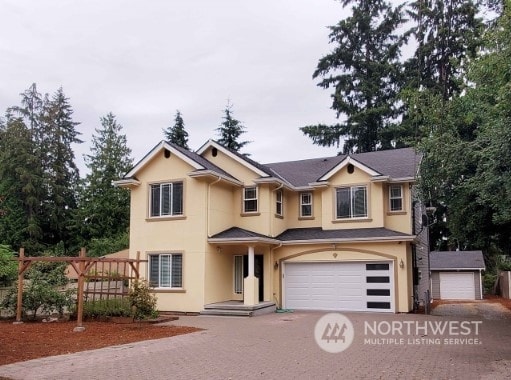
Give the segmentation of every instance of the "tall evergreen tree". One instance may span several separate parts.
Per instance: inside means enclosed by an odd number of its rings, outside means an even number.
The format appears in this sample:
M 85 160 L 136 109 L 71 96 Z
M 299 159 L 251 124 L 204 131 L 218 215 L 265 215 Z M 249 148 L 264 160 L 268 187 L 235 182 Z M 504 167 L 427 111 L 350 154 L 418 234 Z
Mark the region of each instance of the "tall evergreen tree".
M 163 131 L 166 139 L 168 141 L 186 149 L 189 149 L 188 144 L 188 134 L 184 126 L 184 122 L 181 113 L 177 109 L 174 121 L 174 126 L 170 127 Z
M 5 125 L 0 132 L 0 242 L 9 244 L 17 250 L 22 246 L 30 250 L 33 255 L 41 248 L 40 244 L 42 235 L 39 210 L 40 206 L 40 200 L 41 178 L 31 132 L 24 123 L 21 117 L 15 117 L 12 113 L 8 112 Z
M 122 126 L 117 122 L 115 116 L 109 112 L 105 117 L 101 118 L 101 129 L 96 129 L 92 139 L 91 154 L 85 156 L 86 167 L 91 170 L 85 179 L 85 186 L 80 198 L 80 209 L 79 216 L 82 228 L 81 233 L 84 243 L 95 238 L 112 238 L 121 233 L 126 233 L 129 225 L 129 209 L 130 200 L 128 190 L 116 187 L 111 183 L 122 177 L 132 166 L 131 150 L 127 145 L 126 135 L 122 133 Z
M 62 88 L 59 88 L 49 101 L 45 102 L 42 120 L 42 136 L 43 153 L 45 162 L 44 169 L 43 186 L 47 192 L 47 197 L 43 204 L 43 214 L 47 223 L 44 227 L 46 235 L 45 239 L 49 244 L 64 243 L 64 250 L 68 250 L 71 238 L 69 229 L 72 222 L 72 214 L 77 206 L 76 199 L 79 181 L 79 173 L 74 160 L 75 159 L 72 144 L 81 143 L 76 126 L 80 124 L 72 120 L 73 111 L 68 98 L 66 98 Z
M 228 101 L 227 105 L 224 111 L 225 114 L 223 118 L 223 122 L 221 123 L 220 127 L 216 129 L 218 131 L 220 138 L 217 142 L 228 148 L 238 152 L 242 148 L 250 142 L 248 141 L 239 141 L 241 135 L 246 133 L 246 127 L 237 119 L 233 118 L 232 113 L 233 115 L 232 109 L 233 105 Z
M 401 79 L 400 49 L 407 38 L 407 34 L 399 34 L 398 30 L 406 20 L 403 16 L 402 5 L 394 8 L 387 2 L 382 0 L 340 0 L 344 8 L 353 3 L 351 16 L 330 27 L 330 43 L 335 44 L 333 51 L 320 60 L 312 78 L 323 77 L 318 86 L 326 89 L 334 87 L 332 107 L 337 117 L 345 120 L 335 125 L 311 125 L 300 128 L 303 133 L 311 138 L 314 144 L 322 146 L 343 145 L 343 153 L 354 152 L 364 152 L 391 148 L 394 141 L 387 131 L 396 122 L 398 103 L 397 95 L 400 89 Z

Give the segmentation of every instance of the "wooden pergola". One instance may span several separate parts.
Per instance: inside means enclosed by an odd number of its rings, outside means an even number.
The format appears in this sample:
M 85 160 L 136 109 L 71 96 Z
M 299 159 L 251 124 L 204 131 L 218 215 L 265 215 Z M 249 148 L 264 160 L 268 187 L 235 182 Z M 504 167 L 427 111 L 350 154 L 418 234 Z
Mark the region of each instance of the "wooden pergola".
M 23 286 L 24 275 L 34 262 L 64 262 L 69 264 L 74 270 L 78 276 L 77 311 L 77 325 L 73 331 L 78 332 L 84 331 L 83 319 L 84 286 L 86 277 L 103 278 L 107 276 L 99 275 L 89 276 L 89 272 L 93 267 L 97 267 L 98 263 L 114 263 L 128 265 L 132 271 L 133 275 L 129 276 L 123 276 L 123 279 L 134 279 L 138 280 L 140 278 L 139 267 L 140 262 L 145 261 L 140 259 L 140 252 L 137 252 L 136 259 L 120 258 L 94 257 L 87 257 L 85 248 L 81 249 L 78 257 L 25 257 L 24 247 L 19 250 L 18 265 L 18 277 L 17 300 L 16 317 L 15 324 L 23 323 L 22 318 Z

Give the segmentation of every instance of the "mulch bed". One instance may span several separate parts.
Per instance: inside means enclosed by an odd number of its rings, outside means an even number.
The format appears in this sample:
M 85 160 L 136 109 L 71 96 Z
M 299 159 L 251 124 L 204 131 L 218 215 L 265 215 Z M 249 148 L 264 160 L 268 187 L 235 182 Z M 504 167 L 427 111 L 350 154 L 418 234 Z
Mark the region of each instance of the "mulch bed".
M 49 323 L 35 322 L 28 322 L 17 325 L 13 324 L 11 319 L 7 321 L 0 321 L 0 365 L 44 357 L 71 353 L 153 339 L 157 339 L 195 332 L 201 329 L 192 327 L 165 325 L 157 325 L 146 323 L 119 324 L 107 322 L 84 322 L 85 332 L 73 332 L 77 322 L 53 322 Z

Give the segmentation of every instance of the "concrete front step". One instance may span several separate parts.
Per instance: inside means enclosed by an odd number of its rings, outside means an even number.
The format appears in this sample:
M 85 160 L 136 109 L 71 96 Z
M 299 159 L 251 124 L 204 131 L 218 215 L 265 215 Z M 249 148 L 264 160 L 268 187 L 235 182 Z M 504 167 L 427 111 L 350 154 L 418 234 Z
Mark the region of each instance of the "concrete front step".
M 235 316 L 254 316 L 269 313 L 275 312 L 276 307 L 275 303 L 271 302 L 262 302 L 256 305 L 248 306 L 239 301 L 225 301 L 227 302 L 222 302 L 210 304 L 204 306 L 204 310 L 199 313 L 202 315 Z

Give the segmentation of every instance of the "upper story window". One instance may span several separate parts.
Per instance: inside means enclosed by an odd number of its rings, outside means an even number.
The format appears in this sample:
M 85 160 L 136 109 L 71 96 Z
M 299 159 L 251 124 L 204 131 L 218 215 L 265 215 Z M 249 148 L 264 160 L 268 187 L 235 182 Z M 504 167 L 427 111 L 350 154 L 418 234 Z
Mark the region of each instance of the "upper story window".
M 182 288 L 183 283 L 182 278 L 182 253 L 176 253 L 174 254 L 153 254 L 149 255 L 149 280 L 150 286 L 158 288 Z
M 312 193 L 308 192 L 304 193 L 300 193 L 300 217 L 311 217 L 312 215 Z
M 152 184 L 150 187 L 150 217 L 177 216 L 183 215 L 183 182 L 171 182 L 169 183 Z
M 277 190 L 276 193 L 276 215 L 281 216 L 283 216 L 283 191 L 281 190 Z
M 366 186 L 354 186 L 350 187 L 341 187 L 336 189 L 336 219 L 367 218 L 368 214 L 367 209 L 367 190 Z
M 258 195 L 257 188 L 258 187 L 254 186 L 252 187 L 248 187 L 244 188 L 243 197 L 243 212 L 246 213 L 257 212 L 258 210 Z
M 389 188 L 389 203 L 390 211 L 393 212 L 399 211 L 403 211 L 403 190 L 402 185 L 391 185 Z

